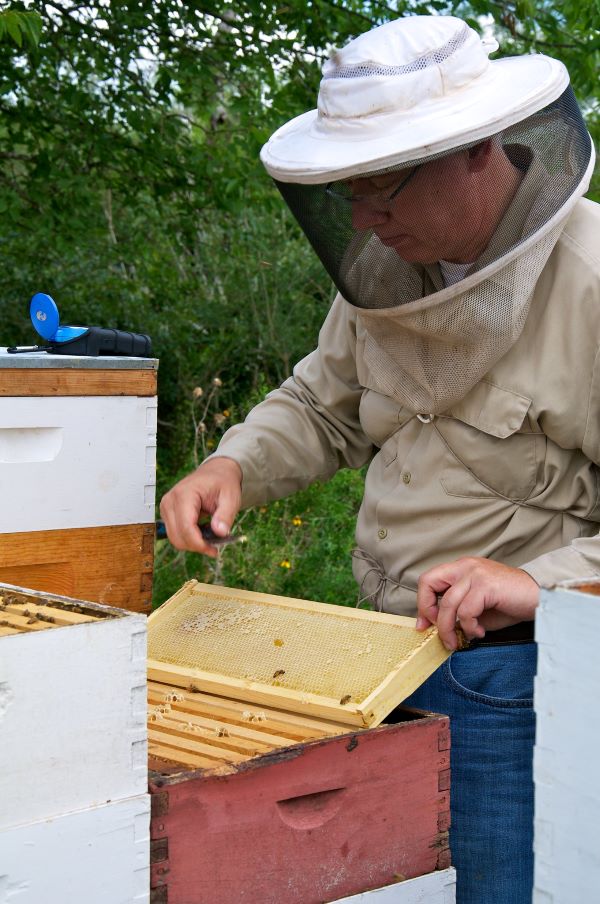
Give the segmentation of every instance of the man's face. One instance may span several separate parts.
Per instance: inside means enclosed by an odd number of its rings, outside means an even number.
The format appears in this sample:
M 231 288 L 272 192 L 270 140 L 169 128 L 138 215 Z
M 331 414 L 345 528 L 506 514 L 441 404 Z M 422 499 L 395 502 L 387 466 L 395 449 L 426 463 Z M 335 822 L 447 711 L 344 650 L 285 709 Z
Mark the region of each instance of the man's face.
M 476 177 L 479 167 L 473 167 L 473 154 L 468 151 L 461 151 L 447 157 L 418 166 L 376 176 L 353 179 L 350 184 L 352 194 L 357 200 L 352 201 L 352 222 L 355 229 L 371 229 L 384 245 L 394 249 L 404 261 L 428 264 L 441 260 L 471 262 L 477 235 L 482 226 L 484 204 Z M 405 179 L 406 183 L 392 200 L 386 201 Z

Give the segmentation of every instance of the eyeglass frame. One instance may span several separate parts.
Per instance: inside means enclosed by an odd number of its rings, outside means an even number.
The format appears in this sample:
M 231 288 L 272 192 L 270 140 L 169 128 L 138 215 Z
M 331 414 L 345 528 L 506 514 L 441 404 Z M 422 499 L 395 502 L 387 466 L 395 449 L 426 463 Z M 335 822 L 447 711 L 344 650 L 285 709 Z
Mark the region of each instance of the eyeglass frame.
M 346 196 L 335 191 L 332 187 L 336 182 L 330 182 L 325 185 L 325 193 L 336 200 L 341 200 L 347 203 L 373 203 L 373 201 L 388 204 L 393 201 L 412 179 L 423 164 L 420 163 L 415 165 L 408 175 L 402 179 L 399 185 L 394 189 L 390 195 L 386 197 L 379 193 L 375 192 L 370 195 Z

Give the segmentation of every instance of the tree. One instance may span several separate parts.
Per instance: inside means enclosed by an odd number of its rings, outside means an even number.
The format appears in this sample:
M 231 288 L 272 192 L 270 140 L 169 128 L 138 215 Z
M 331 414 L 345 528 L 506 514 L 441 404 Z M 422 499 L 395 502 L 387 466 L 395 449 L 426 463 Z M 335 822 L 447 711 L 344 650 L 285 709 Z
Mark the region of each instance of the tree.
M 503 53 L 543 50 L 565 59 L 595 135 L 600 137 L 595 78 L 599 60 L 598 1 L 551 3 L 542 0 L 443 2 L 347 0 L 292 0 L 281 6 L 255 0 L 232 2 L 165 0 L 54 0 L 40 3 L 16 2 L 0 11 L 0 223 L 2 310 L 6 341 L 29 341 L 30 333 L 22 303 L 38 288 L 54 293 L 69 319 L 150 331 L 161 363 L 161 417 L 172 424 L 185 423 L 188 386 L 220 373 L 235 390 L 238 411 L 260 386 L 275 384 L 311 345 L 330 298 L 329 284 L 281 204 L 257 157 L 261 146 L 276 126 L 314 104 L 322 63 L 330 48 L 390 18 L 418 13 L 456 13 L 481 30 L 494 20 Z M 172 450 L 173 467 L 180 465 L 189 448 L 174 425 L 164 446 Z

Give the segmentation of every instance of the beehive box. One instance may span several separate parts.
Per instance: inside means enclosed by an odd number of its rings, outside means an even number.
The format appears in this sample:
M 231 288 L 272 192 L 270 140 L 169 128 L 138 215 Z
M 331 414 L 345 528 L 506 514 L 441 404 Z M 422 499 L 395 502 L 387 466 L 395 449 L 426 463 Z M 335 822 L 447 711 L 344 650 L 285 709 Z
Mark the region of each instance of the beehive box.
M 0 581 L 138 611 L 150 612 L 153 562 L 155 478 L 157 360 L 106 356 L 95 358 L 40 354 L 9 355 L 3 348 L 0 352 L 0 479 L 3 489 L 0 517 Z
M 190 583 L 149 619 L 149 755 L 152 801 L 151 846 L 152 904 L 315 904 L 449 867 L 449 731 L 447 718 L 406 710 L 389 715 L 395 701 L 411 693 L 448 655 L 435 632 L 416 633 L 414 620 Z M 386 715 L 386 725 L 374 727 Z
M 146 683 L 146 617 L 126 611 L 0 584 L 0 830 L 39 821 L 147 792 Z
M 538 646 L 538 665 L 535 683 L 536 739 L 534 760 L 535 800 L 535 877 L 534 904 L 575 904 L 600 900 L 600 858 L 596 836 L 600 798 L 600 782 L 597 752 L 600 745 L 600 723 L 597 712 L 600 695 L 600 672 L 598 668 L 598 637 L 600 633 L 600 580 L 568 582 L 541 593 L 540 605 L 536 614 L 536 639 Z
M 147 793 L 14 828 L 0 830 L 0 892 L 2 901 L 21 904 L 146 904 L 149 900 L 149 820 L 150 798 Z
M 385 887 L 338 900 L 335 904 L 456 904 L 456 871 L 451 866 L 450 868 L 412 879 L 397 882 Z

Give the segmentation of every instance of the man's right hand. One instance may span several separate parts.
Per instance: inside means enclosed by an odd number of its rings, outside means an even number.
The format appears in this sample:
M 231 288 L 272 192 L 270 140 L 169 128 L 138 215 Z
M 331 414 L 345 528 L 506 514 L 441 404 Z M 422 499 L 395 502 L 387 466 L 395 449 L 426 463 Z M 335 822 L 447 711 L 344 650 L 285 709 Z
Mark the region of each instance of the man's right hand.
M 215 534 L 223 537 L 228 535 L 241 504 L 242 471 L 236 461 L 226 457 L 215 457 L 203 463 L 198 469 L 181 480 L 163 496 L 160 506 L 161 516 L 165 524 L 169 541 L 178 549 L 196 552 L 215 557 L 218 549 L 204 540 L 198 526 L 201 515 L 211 515 L 210 525 Z

